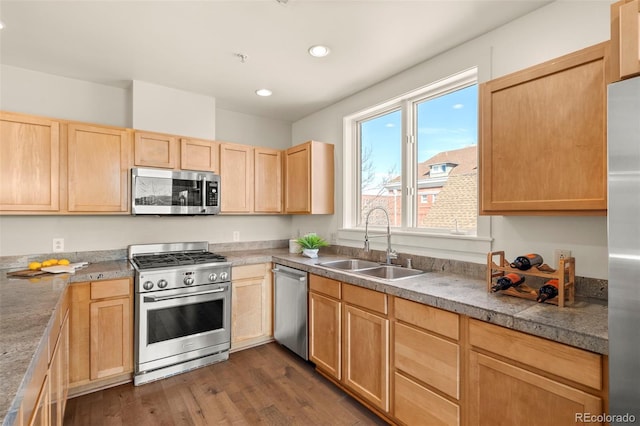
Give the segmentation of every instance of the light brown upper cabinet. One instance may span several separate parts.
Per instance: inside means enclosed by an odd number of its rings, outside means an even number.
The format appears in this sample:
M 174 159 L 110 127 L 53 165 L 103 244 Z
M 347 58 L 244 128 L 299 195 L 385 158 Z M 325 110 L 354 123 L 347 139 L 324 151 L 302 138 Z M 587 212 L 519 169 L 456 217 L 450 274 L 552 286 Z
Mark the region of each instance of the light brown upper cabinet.
M 611 4 L 611 63 L 613 78 L 615 81 L 640 74 L 640 0 L 621 0 Z
M 132 133 L 126 129 L 94 126 L 80 123 L 69 123 L 68 128 L 68 181 L 67 188 L 68 212 L 117 212 L 126 213 L 128 209 L 128 180 L 130 164 L 131 140 Z
M 255 147 L 254 152 L 254 211 L 258 213 L 282 213 L 282 167 L 282 151 L 273 149 Z
M 26 211 L 55 212 L 59 210 L 60 129 L 59 122 L 48 119 L 13 113 L 0 112 L 0 211 Z
M 606 215 L 607 204 L 606 135 L 606 86 L 608 82 L 608 41 L 482 84 L 480 88 L 480 141 L 479 145 L 480 197 L 480 213 L 487 215 Z
M 208 171 L 216 173 L 219 173 L 219 150 L 220 145 L 218 142 L 187 138 L 180 138 L 180 168 L 184 170 Z
M 334 145 L 316 141 L 310 141 L 290 148 L 286 151 L 285 160 L 285 214 L 334 214 Z
M 253 150 L 253 146 L 229 143 L 221 143 L 220 147 L 221 205 L 221 213 L 249 213 L 253 211 L 253 197 L 254 177 L 253 162 L 254 164 Z
M 157 133 L 145 132 L 136 131 L 134 143 L 134 162 L 135 166 L 166 168 L 173 169 L 177 168 L 179 163 L 178 138 L 175 136 Z

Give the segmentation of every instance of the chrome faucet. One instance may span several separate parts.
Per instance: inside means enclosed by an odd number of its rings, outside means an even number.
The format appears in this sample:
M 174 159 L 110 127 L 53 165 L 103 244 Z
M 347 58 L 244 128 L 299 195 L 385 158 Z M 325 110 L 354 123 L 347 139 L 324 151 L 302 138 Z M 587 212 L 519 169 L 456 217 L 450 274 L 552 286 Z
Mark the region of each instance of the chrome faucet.
M 391 260 L 398 258 L 396 251 L 392 250 L 391 245 L 390 222 L 389 215 L 386 209 L 382 207 L 377 206 L 372 208 L 368 213 L 366 217 L 365 228 L 365 232 L 364 251 L 369 253 L 369 240 L 368 229 L 369 217 L 374 210 L 381 210 L 385 213 L 387 221 L 387 231 L 386 235 L 387 239 L 386 264 L 391 265 Z M 372 235 L 371 238 L 385 236 L 383 235 Z

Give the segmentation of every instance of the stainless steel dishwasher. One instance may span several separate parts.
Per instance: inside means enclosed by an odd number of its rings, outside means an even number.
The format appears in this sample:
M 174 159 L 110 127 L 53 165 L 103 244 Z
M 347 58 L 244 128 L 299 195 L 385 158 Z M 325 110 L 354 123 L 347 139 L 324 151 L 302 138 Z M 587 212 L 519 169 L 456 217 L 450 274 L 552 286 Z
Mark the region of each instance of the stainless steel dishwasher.
M 308 291 L 307 272 L 277 264 L 273 268 L 274 278 L 274 337 L 276 341 L 294 352 L 304 359 L 308 360 L 307 295 Z

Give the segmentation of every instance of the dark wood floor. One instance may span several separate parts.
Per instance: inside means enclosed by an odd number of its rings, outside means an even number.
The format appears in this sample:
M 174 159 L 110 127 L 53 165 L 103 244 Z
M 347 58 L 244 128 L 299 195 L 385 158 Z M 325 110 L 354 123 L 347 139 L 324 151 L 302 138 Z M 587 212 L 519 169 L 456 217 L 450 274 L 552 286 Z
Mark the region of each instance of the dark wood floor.
M 276 343 L 272 343 L 231 354 L 230 360 L 137 387 L 127 384 L 71 399 L 67 403 L 64 425 L 115 425 L 249 425 L 382 425 L 386 424 L 313 370 L 312 366 Z

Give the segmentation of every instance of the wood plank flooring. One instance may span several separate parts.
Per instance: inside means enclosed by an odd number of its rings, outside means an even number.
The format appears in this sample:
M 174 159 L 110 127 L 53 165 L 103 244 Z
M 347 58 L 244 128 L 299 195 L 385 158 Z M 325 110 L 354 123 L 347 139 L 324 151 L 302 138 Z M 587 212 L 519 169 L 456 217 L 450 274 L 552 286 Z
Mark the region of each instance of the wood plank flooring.
M 231 354 L 230 360 L 137 387 L 127 384 L 71 399 L 67 403 L 64 424 L 68 426 L 131 425 L 139 426 L 180 425 L 386 425 L 383 421 L 314 371 L 312 366 L 276 343 L 268 344 Z

